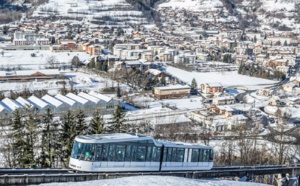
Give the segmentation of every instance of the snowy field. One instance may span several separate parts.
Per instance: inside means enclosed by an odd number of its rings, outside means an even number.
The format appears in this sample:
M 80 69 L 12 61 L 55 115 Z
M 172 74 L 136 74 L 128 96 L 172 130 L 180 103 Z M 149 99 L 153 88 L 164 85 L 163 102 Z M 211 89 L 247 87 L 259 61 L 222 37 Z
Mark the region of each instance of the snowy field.
M 21 66 L 22 68 L 29 69 L 45 69 L 45 66 L 49 66 L 48 60 L 52 57 L 54 57 L 53 60 L 56 64 L 57 65 L 70 64 L 71 61 L 74 56 L 78 56 L 81 61 L 84 61 L 88 59 L 90 55 L 84 52 L 62 52 L 56 53 L 46 50 L 37 50 L 39 51 L 33 50 L 28 51 L 24 50 L 17 50 L 15 51 L 5 51 L 4 56 L 0 55 L 0 67 L 5 67 L 9 65 L 10 68 Z M 36 57 L 32 57 L 31 54 L 35 53 Z
M 166 72 L 172 75 L 189 84 L 191 84 L 193 78 L 195 78 L 199 88 L 201 84 L 206 83 L 220 83 L 224 86 L 226 87 L 231 86 L 242 86 L 251 88 L 257 86 L 268 86 L 277 82 L 279 81 L 274 81 L 265 79 L 257 78 L 239 74 L 235 71 L 219 73 L 220 72 L 210 72 L 206 73 L 192 72 L 185 71 L 180 69 L 169 66 L 167 67 L 166 68 Z
M 234 181 L 220 180 L 201 180 L 182 178 L 178 177 L 166 176 L 163 177 L 159 176 L 138 176 L 136 177 L 130 177 L 113 179 L 82 182 L 57 183 L 43 184 L 40 185 L 43 186 L 100 186 L 98 185 L 105 186 L 163 186 L 161 185 L 168 186 L 266 186 L 266 184 L 251 183 Z
M 163 3 L 158 6 L 161 8 L 166 8 L 181 9 L 185 9 L 195 11 L 199 11 L 209 9 L 211 12 L 214 8 L 223 6 L 222 2 L 219 0 L 203 0 L 199 1 L 191 0 L 170 0 L 167 2 Z
M 95 91 L 100 91 L 104 88 L 114 86 L 116 85 L 116 83 L 112 81 L 93 74 L 89 74 L 82 72 L 66 72 L 64 73 L 68 79 L 64 80 L 67 82 L 66 87 L 67 88 L 71 88 L 70 81 L 73 85 L 73 88 L 77 89 L 81 89 Z M 52 79 L 54 80 L 40 81 L 16 82 L 2 82 L 0 85 L 0 91 L 5 91 L 9 92 L 11 90 L 19 92 L 25 89 L 27 89 L 31 91 L 38 90 L 48 90 L 48 93 L 52 95 L 56 95 L 63 86 L 64 85 L 57 83 L 63 81 L 60 79 Z

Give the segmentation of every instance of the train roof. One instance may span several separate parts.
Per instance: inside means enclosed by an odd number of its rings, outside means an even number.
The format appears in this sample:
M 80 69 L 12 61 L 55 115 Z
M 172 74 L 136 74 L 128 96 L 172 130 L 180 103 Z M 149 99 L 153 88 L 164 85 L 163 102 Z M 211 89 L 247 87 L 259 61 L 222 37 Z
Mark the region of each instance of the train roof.
M 118 142 L 135 141 L 147 141 L 147 143 L 153 143 L 157 146 L 161 146 L 163 145 L 167 147 L 187 148 L 203 148 L 212 149 L 212 147 L 208 146 L 197 145 L 188 143 L 178 142 L 171 142 L 167 141 L 155 140 L 153 137 L 135 133 L 115 133 L 111 134 L 94 134 L 90 135 L 78 136 L 74 139 L 77 141 L 83 143 L 114 143 Z

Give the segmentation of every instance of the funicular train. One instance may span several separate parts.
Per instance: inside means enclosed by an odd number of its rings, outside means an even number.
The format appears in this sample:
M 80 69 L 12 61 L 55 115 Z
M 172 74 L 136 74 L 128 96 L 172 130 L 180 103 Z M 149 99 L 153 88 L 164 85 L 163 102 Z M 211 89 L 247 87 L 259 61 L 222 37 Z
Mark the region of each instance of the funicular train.
M 75 139 L 69 163 L 69 167 L 78 171 L 91 172 L 111 172 L 134 171 L 166 171 L 189 170 L 210 170 L 213 165 L 213 157 L 214 155 L 212 147 L 206 146 L 191 145 L 178 143 L 174 143 L 162 141 L 156 141 L 151 137 L 138 134 L 130 134 L 118 133 L 116 134 L 100 134 L 81 136 L 77 136 Z

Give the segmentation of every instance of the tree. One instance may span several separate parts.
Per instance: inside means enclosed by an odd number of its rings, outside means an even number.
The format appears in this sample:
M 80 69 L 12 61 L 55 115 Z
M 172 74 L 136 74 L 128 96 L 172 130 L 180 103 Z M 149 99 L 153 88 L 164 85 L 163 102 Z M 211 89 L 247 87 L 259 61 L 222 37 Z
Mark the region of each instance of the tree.
M 109 127 L 109 131 L 113 133 L 116 133 L 127 132 L 127 128 L 124 123 L 125 119 L 124 120 L 125 115 L 122 112 L 122 108 L 120 104 L 119 104 L 116 109 L 114 113 L 114 123 Z
M 86 133 L 87 127 L 85 121 L 85 115 L 83 111 L 83 110 L 80 109 L 76 116 L 76 134 L 79 135 L 84 135 Z
M 196 82 L 195 78 L 193 78 L 191 83 L 191 87 L 193 90 L 197 89 L 198 85 L 197 84 L 197 80 Z
M 107 60 L 103 63 L 102 67 L 102 71 L 103 71 L 107 72 L 108 70 L 108 64 Z
M 104 121 L 102 115 L 101 116 L 100 112 L 98 108 L 95 113 L 94 112 L 93 117 L 91 121 L 90 120 L 89 130 L 89 134 L 103 134 L 104 132 Z
M 18 167 L 23 168 L 22 159 L 24 154 L 24 150 L 23 149 L 25 144 L 23 128 L 22 117 L 18 109 L 13 113 L 12 131 L 12 135 L 13 143 L 12 147 L 13 149 L 13 157 L 14 161 L 13 163 L 14 167 Z
M 76 136 L 76 127 L 75 118 L 72 112 L 70 111 L 68 111 L 64 116 L 61 124 L 61 128 L 59 138 L 60 143 L 59 146 L 59 150 L 60 150 L 59 154 L 61 162 L 63 163 L 66 168 L 68 165 L 69 156 L 70 156 L 72 149 L 72 145 L 74 140 Z
M 55 147 L 54 149 L 55 143 L 55 136 L 52 129 L 56 125 L 53 120 L 53 114 L 50 108 L 48 108 L 47 111 L 42 117 L 43 126 L 42 131 L 41 153 L 41 158 L 40 162 L 42 167 L 52 167 L 53 158 L 52 160 L 52 158 L 55 154 Z
M 119 98 L 122 96 L 121 93 L 120 87 L 118 82 L 117 91 L 117 97 Z
M 77 67 L 77 69 L 80 65 L 80 61 L 78 57 L 79 56 L 74 56 L 71 61 L 71 64 Z
M 56 62 L 57 64 L 57 58 L 54 56 L 49 56 L 46 60 L 48 64 L 52 67 L 53 67 Z
M 36 143 L 38 139 L 38 132 L 36 124 L 36 120 L 31 111 L 25 121 L 25 133 L 24 138 L 25 138 L 24 152 L 22 160 L 22 163 L 25 169 L 26 168 L 36 167 L 38 162 L 37 163 L 36 157 L 34 151 Z
M 160 80 L 160 84 L 164 86 L 166 85 L 166 81 L 164 76 L 162 76 Z

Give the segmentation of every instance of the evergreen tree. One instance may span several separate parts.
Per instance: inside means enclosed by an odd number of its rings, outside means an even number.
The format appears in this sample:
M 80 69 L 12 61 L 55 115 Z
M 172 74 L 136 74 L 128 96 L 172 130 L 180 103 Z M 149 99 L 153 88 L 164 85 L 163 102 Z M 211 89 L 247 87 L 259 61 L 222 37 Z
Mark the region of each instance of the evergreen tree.
M 24 168 L 23 163 L 22 165 L 22 160 L 24 153 L 24 149 L 25 144 L 23 128 L 22 117 L 19 111 L 20 110 L 15 110 L 14 114 L 13 112 L 12 132 L 12 138 L 13 142 L 12 146 L 13 150 L 14 167 Z
M 195 78 L 193 78 L 191 83 L 191 87 L 193 90 L 197 89 L 198 85 L 197 84 L 197 80 L 196 82 Z
M 106 60 L 103 64 L 102 71 L 103 71 L 107 72 L 108 70 L 108 62 Z
M 94 112 L 93 117 L 91 121 L 90 120 L 89 130 L 89 134 L 103 134 L 104 132 L 104 121 L 102 115 L 101 115 L 99 110 L 97 109 L 95 113 Z
M 117 91 L 117 97 L 119 98 L 122 96 L 121 93 L 120 87 L 118 82 Z
M 38 139 L 38 135 L 37 130 L 36 120 L 31 112 L 29 114 L 25 121 L 25 137 L 24 135 L 25 140 L 24 151 L 22 163 L 25 169 L 26 168 L 36 167 L 38 162 L 37 163 L 36 158 L 34 152 L 35 146 Z
M 160 84 L 164 86 L 166 85 L 166 81 L 164 76 L 162 76 L 160 80 Z
M 109 127 L 109 131 L 112 133 L 116 133 L 127 132 L 127 128 L 125 124 L 124 125 L 125 118 L 124 120 L 125 115 L 122 113 L 122 109 L 121 105 L 118 105 L 114 113 L 114 124 L 113 124 Z
M 83 110 L 80 109 L 77 115 L 76 116 L 76 132 L 77 130 L 76 134 L 78 135 L 82 135 L 86 134 L 87 126 L 86 127 L 85 117 L 86 117 L 83 111 Z
M 74 56 L 71 61 L 71 64 L 77 67 L 78 68 L 80 64 L 80 60 L 79 60 L 78 56 Z
M 70 156 L 72 149 L 72 145 L 74 140 L 76 136 L 76 127 L 75 118 L 72 112 L 70 111 L 68 111 L 64 116 L 61 126 L 59 141 L 60 141 L 59 146 L 60 151 L 59 154 L 61 162 L 63 163 L 66 168 L 68 165 L 69 156 Z
M 55 137 L 52 130 L 51 130 L 53 125 L 55 125 L 53 119 L 53 113 L 50 111 L 52 110 L 48 108 L 46 113 L 42 116 L 42 120 L 43 126 L 42 133 L 41 152 L 41 166 L 44 167 L 52 167 L 52 161 L 53 163 L 52 157 L 54 154 L 55 149 L 54 146 Z

